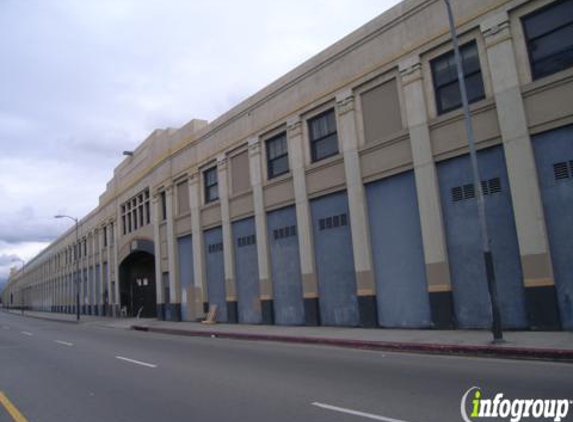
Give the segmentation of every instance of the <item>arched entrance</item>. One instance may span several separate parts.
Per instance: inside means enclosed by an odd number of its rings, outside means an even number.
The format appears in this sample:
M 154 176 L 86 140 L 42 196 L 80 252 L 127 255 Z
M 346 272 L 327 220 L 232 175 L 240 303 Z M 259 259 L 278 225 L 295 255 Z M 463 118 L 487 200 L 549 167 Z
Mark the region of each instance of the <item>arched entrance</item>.
M 120 263 L 120 308 L 126 311 L 127 315 L 133 317 L 138 316 L 144 318 L 156 318 L 156 295 L 155 264 L 154 255 L 148 252 L 139 250 L 131 253 Z

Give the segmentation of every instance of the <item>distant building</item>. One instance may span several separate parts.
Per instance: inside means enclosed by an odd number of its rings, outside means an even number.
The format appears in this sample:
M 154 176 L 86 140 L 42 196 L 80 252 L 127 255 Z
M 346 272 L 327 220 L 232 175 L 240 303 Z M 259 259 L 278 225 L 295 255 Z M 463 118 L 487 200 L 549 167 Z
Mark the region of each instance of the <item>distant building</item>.
M 405 0 L 213 121 L 192 120 L 180 129 L 156 130 L 117 167 L 96 209 L 81 220 L 79 244 L 72 228 L 13 276 L 3 292 L 4 304 L 61 312 L 75 311 L 74 276 L 79 280 L 82 313 L 119 316 L 121 312 L 171 320 L 198 320 L 215 304 L 219 321 L 257 324 L 464 328 L 489 328 L 491 316 L 480 245 L 476 207 L 452 46 L 443 1 Z M 573 329 L 573 0 L 453 0 L 474 122 L 503 322 L 505 328 Z

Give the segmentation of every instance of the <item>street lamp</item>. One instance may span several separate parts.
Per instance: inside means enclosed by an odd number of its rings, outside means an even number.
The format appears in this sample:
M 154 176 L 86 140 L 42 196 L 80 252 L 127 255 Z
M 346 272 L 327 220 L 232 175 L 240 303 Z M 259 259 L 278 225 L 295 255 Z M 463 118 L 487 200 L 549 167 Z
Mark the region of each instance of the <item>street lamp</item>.
M 79 277 L 79 248 L 80 250 L 78 229 L 79 219 L 66 215 L 57 215 L 53 218 L 66 218 L 70 219 L 75 222 L 75 234 L 76 239 L 74 251 L 78 251 L 74 255 L 76 262 L 76 271 L 74 276 L 75 284 L 74 282 L 76 293 L 76 318 L 78 322 L 80 319 L 80 300 Z
M 483 192 L 479 173 L 473 128 L 469 106 L 463 68 L 453 13 L 450 0 L 444 0 L 448 15 L 450 30 L 454 47 L 456 65 L 460 91 L 463 108 L 465 129 L 467 135 L 469 147 L 474 182 L 477 192 L 477 201 L 479 221 L 482 241 L 482 247 L 486 272 L 486 276 L 488 287 L 492 311 L 492 325 L 493 343 L 500 343 L 504 341 L 503 337 L 495 276 L 493 264 L 493 260 L 487 228 L 487 224 L 484 203 Z

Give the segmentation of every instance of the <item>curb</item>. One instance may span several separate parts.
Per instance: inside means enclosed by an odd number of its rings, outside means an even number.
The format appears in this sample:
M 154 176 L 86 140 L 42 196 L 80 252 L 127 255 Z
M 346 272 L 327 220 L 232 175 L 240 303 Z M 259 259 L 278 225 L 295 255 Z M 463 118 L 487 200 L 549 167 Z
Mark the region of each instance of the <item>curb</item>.
M 4 312 L 11 315 L 21 316 L 25 317 L 54 322 L 58 322 L 70 324 L 79 324 L 80 322 L 81 321 L 53 318 L 35 315 L 32 315 L 24 313 L 24 314 L 18 312 L 2 311 Z
M 140 325 L 132 325 L 130 330 L 194 337 L 214 337 L 228 339 L 259 341 L 266 341 L 305 344 L 310 344 L 394 352 L 405 352 L 429 354 L 467 356 L 472 357 L 483 357 L 513 359 L 544 360 L 557 361 L 567 363 L 573 363 L 573 350 L 514 347 L 489 345 L 456 345 L 425 343 L 393 342 L 324 338 L 316 337 L 242 333 L 235 333 L 216 331 L 197 331 L 152 327 Z

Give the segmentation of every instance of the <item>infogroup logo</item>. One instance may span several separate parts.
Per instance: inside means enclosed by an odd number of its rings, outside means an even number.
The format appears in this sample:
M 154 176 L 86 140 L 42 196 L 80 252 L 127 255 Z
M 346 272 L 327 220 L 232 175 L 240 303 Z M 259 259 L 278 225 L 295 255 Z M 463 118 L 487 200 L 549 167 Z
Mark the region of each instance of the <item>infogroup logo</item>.
M 478 387 L 474 386 L 466 391 L 461 400 L 460 412 L 462 417 L 465 422 L 473 422 L 488 418 L 499 418 L 513 422 L 519 422 L 523 419 L 532 420 L 538 419 L 559 422 L 565 418 L 569 412 L 570 406 L 573 405 L 573 400 L 565 399 L 510 399 L 504 398 L 504 393 L 497 393 L 493 395 L 493 399 L 487 399 L 483 397 L 482 390 Z

